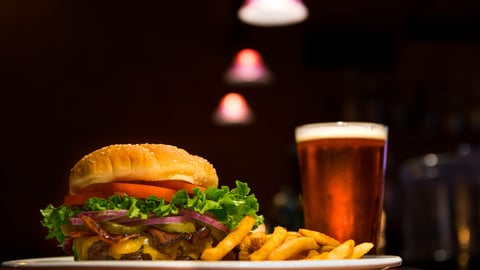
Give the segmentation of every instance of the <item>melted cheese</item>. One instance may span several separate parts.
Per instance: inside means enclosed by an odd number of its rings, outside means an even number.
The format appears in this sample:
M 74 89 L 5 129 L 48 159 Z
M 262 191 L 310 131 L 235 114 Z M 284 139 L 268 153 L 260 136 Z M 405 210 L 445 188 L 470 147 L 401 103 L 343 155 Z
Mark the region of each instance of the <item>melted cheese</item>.
M 115 259 L 120 259 L 122 255 L 136 252 L 137 251 L 143 246 L 147 246 L 149 241 L 147 237 L 141 236 L 136 238 L 120 241 L 117 243 L 112 244 L 109 249 L 109 255 L 113 257 Z
M 92 236 L 90 237 L 86 237 L 78 238 L 74 239 L 73 244 L 77 252 L 77 255 L 79 260 L 88 260 L 88 251 L 93 244 L 98 241 L 101 241 L 99 237 L 97 236 Z
M 123 255 L 137 252 L 141 249 L 143 254 L 146 254 L 150 256 L 152 260 L 171 260 L 175 258 L 179 249 L 183 250 L 185 256 L 188 256 L 193 259 L 198 259 L 202 250 L 206 248 L 212 247 L 213 241 L 213 237 L 207 237 L 200 240 L 194 245 L 190 245 L 184 240 L 178 241 L 171 245 L 164 246 L 160 250 L 150 246 L 151 241 L 148 237 L 144 236 L 137 237 L 121 241 L 117 243 L 111 244 L 108 250 L 108 255 L 117 260 L 121 259 Z M 77 252 L 78 260 L 88 260 L 88 253 L 93 244 L 99 241 L 103 241 L 97 236 L 75 238 L 73 243 Z
M 150 246 L 144 246 L 143 249 L 143 254 L 148 254 L 151 256 L 152 260 L 171 260 L 172 258 L 167 255 L 160 252 L 154 248 Z

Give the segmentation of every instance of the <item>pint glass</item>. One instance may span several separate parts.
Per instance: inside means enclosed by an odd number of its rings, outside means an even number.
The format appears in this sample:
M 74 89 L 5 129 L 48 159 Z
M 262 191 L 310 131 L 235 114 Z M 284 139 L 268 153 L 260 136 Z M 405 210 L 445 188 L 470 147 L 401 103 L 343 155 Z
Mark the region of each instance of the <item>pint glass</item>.
M 302 189 L 301 195 L 304 214 L 305 227 L 325 233 L 342 242 L 352 238 L 356 243 L 365 242 L 372 242 L 375 246 L 371 253 L 376 253 L 377 241 L 379 237 L 381 225 L 381 215 L 383 208 L 384 180 L 386 164 L 387 142 L 388 127 L 375 123 L 353 122 L 333 122 L 331 123 L 323 123 L 309 124 L 297 127 L 295 131 Z

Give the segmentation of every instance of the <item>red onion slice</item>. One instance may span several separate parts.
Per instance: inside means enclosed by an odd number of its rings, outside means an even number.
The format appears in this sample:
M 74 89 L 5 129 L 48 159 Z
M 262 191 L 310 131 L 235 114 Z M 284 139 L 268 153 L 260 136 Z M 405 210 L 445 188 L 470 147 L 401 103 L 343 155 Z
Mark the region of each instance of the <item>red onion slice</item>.
M 230 232 L 229 231 L 229 228 L 225 225 L 217 220 L 209 216 L 201 214 L 192 210 L 186 209 L 182 209 L 181 211 L 180 209 L 180 214 L 190 217 L 206 224 L 226 233 Z
M 136 225 L 149 225 L 164 224 L 179 223 L 183 223 L 188 222 L 192 220 L 192 218 L 187 216 L 168 216 L 164 217 L 151 217 L 147 219 L 141 220 L 137 220 L 123 223 L 123 225 L 127 225 L 131 226 Z
M 120 224 L 132 226 L 137 225 L 153 225 L 157 224 L 180 223 L 188 222 L 194 219 L 205 224 L 213 227 L 223 232 L 227 233 L 229 232 L 229 228 L 214 218 L 206 214 L 203 215 L 192 210 L 185 209 L 180 210 L 180 215 L 176 216 L 157 217 L 151 216 L 146 219 L 136 218 L 129 218 L 125 216 L 128 210 L 116 210 L 94 211 L 89 211 L 80 213 L 75 217 L 69 219 L 70 224 L 75 225 L 84 225 L 84 223 L 80 216 L 86 215 L 98 222 L 105 221 L 113 221 Z
M 88 211 L 77 214 L 76 217 L 73 217 L 69 219 L 70 223 L 73 225 L 84 225 L 84 221 L 80 218 L 83 216 L 87 216 L 98 222 L 112 220 L 118 219 L 124 217 L 128 211 L 129 210 L 106 210 L 102 211 Z
M 114 210 L 94 211 L 88 211 L 77 214 L 77 217 L 80 217 L 85 215 L 95 219 L 95 218 L 110 217 L 114 217 L 125 216 L 128 211 L 123 209 L 121 210 Z
M 83 220 L 81 218 L 73 217 L 71 218 L 69 218 L 69 220 L 70 224 L 75 225 L 83 225 L 85 224 Z

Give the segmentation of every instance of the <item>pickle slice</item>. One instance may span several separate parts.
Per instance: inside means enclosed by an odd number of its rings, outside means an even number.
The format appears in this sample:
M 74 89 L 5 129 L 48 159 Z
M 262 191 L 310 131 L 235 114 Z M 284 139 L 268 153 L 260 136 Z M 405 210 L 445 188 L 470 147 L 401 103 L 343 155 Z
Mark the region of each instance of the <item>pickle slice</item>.
M 166 232 L 173 233 L 194 233 L 196 230 L 195 224 L 191 222 L 181 222 L 179 223 L 174 223 L 160 224 L 152 225 L 156 228 Z
M 146 225 L 137 225 L 129 226 L 109 221 L 105 221 L 100 223 L 102 227 L 110 233 L 115 234 L 125 235 L 128 234 L 139 234 L 143 232 L 146 228 Z

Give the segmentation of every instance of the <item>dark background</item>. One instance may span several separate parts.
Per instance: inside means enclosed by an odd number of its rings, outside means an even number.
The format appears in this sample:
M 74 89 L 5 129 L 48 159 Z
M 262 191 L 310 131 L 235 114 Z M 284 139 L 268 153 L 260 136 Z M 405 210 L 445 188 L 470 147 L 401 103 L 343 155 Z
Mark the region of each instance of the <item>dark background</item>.
M 308 20 L 293 26 L 266 28 L 245 25 L 237 19 L 236 13 L 243 1 L 18 1 L 0 0 L 0 105 L 2 146 L 1 157 L 1 211 L 3 228 L 0 260 L 19 258 L 63 255 L 54 242 L 44 240 L 46 232 L 40 225 L 40 209 L 51 203 L 59 205 L 67 191 L 69 169 L 83 155 L 107 144 L 144 142 L 174 144 L 206 158 L 215 165 L 222 184 L 232 186 L 236 179 L 248 182 L 260 201 L 263 213 L 273 222 L 278 218 L 271 214 L 273 196 L 284 187 L 298 189 L 293 131 L 296 125 L 320 121 L 374 121 L 387 124 L 390 128 L 389 157 L 387 185 L 395 187 L 398 177 L 398 169 L 406 159 L 426 153 L 452 151 L 461 143 L 477 144 L 480 140 L 480 32 L 480 5 L 474 0 L 389 0 L 366 0 L 304 1 L 310 12 Z M 247 47 L 258 50 L 275 76 L 274 83 L 261 87 L 236 87 L 224 83 L 223 74 L 237 51 Z M 255 122 L 248 126 L 218 127 L 212 121 L 212 114 L 220 98 L 231 90 L 245 95 L 255 113 Z M 401 244 L 396 213 L 391 213 L 387 228 L 387 253 L 400 254 Z M 386 203 L 394 203 L 397 194 L 394 189 L 386 194 Z

